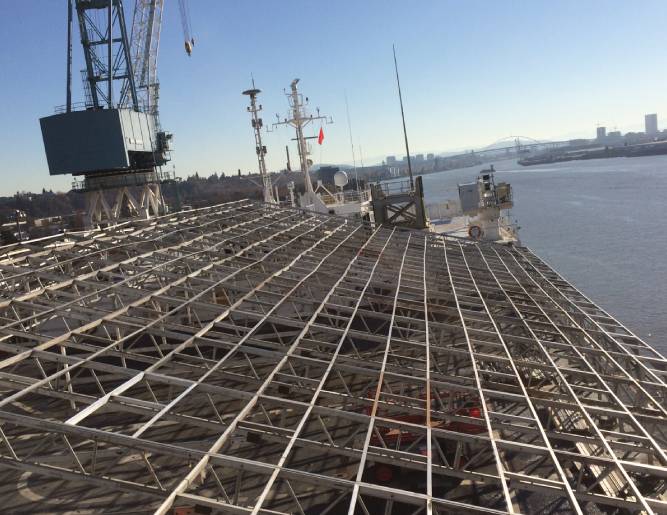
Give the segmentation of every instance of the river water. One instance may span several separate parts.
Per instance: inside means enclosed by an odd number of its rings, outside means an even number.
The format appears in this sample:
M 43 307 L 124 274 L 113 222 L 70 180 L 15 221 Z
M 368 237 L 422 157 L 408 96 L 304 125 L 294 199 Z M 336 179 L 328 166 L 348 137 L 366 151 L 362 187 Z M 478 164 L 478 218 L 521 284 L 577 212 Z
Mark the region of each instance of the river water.
M 512 161 L 500 161 L 495 164 L 497 181 L 509 181 L 513 188 L 515 205 L 511 216 L 519 221 L 521 242 L 530 248 L 581 291 L 645 341 L 667 355 L 667 156 L 604 159 L 550 164 L 523 168 Z M 457 183 L 473 181 L 484 165 L 423 176 L 426 202 L 431 203 L 457 198 Z

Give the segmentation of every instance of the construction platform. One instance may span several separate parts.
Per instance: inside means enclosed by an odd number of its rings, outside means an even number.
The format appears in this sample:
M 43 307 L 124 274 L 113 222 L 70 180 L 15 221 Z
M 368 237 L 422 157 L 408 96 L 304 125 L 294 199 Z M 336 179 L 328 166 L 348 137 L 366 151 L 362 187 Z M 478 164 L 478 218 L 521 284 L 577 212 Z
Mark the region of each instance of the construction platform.
M 546 513 L 667 513 L 667 458 L 666 359 L 593 303 L 525 247 L 495 245 L 424 232 L 371 226 L 335 217 L 242 200 L 90 233 L 74 234 L 0 247 L 0 500 L 4 514 L 122 513 L 345 514 Z

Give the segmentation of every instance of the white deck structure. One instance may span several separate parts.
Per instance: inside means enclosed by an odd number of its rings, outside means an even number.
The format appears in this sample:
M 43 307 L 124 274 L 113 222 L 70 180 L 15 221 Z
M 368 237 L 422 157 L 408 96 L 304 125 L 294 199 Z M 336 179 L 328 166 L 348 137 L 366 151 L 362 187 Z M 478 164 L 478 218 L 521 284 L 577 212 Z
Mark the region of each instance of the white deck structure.
M 503 182 L 496 184 L 494 176 L 494 169 L 492 165 L 490 169 L 481 171 L 475 183 L 459 184 L 459 200 L 430 206 L 429 215 L 431 220 L 430 229 L 438 233 L 470 238 L 479 241 L 486 241 L 507 244 L 519 243 L 518 228 L 517 223 L 512 221 L 510 210 L 513 206 L 512 189 L 510 184 Z

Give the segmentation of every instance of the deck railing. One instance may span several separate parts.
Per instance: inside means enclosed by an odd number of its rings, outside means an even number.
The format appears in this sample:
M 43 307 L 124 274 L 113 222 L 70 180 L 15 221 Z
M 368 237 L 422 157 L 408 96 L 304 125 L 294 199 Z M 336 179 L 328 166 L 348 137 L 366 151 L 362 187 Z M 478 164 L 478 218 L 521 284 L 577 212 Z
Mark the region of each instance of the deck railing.
M 358 191 L 354 190 L 347 190 L 330 194 L 328 193 L 321 193 L 320 196 L 323 202 L 327 205 L 337 205 L 355 202 L 365 202 L 370 200 L 370 190 L 364 190 Z

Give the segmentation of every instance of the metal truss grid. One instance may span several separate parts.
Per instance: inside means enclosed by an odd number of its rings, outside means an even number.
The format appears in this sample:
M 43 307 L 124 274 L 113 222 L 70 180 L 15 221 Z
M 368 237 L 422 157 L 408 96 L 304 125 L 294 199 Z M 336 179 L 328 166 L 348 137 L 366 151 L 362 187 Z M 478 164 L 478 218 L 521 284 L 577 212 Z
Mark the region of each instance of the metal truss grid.
M 184 505 L 232 514 L 284 514 L 605 513 L 667 513 L 667 412 L 665 403 L 667 360 L 568 283 L 526 247 L 478 243 L 424 232 L 366 225 L 341 218 L 248 201 L 238 201 L 91 233 L 72 234 L 0 248 L 0 500 L 7 513 L 168 513 Z

